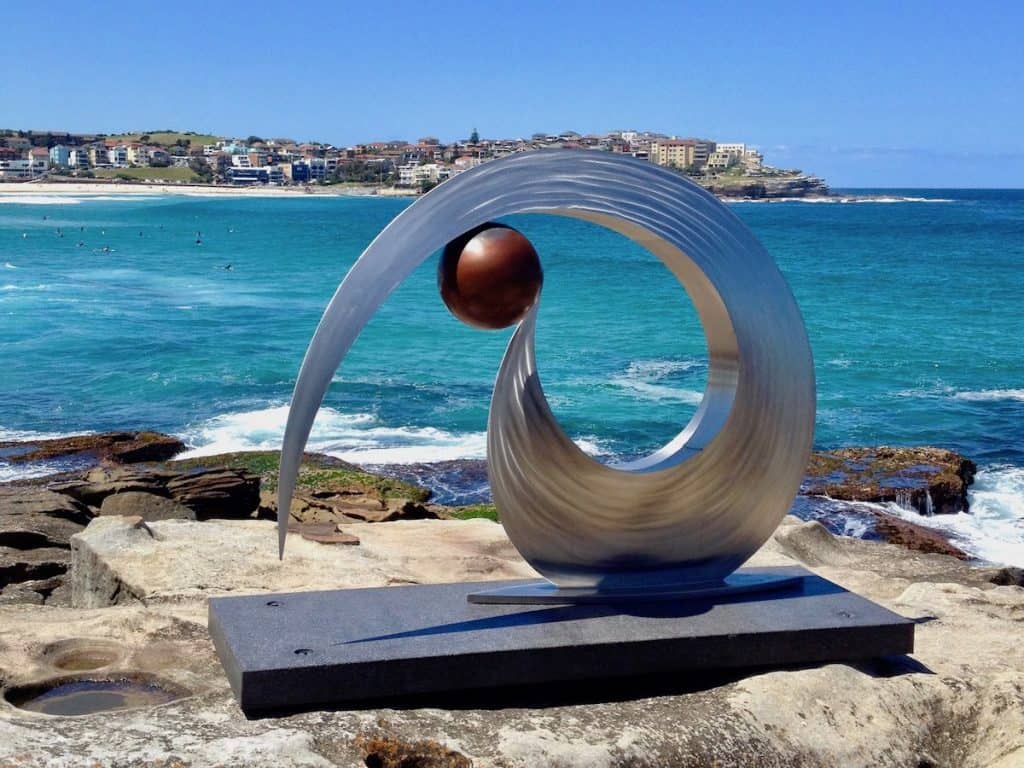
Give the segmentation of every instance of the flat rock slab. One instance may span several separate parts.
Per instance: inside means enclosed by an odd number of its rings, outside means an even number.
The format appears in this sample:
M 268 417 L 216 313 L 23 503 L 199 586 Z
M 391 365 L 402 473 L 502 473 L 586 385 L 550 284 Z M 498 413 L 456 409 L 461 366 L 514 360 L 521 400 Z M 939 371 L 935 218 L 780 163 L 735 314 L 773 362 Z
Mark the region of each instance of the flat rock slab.
M 199 600 L 228 593 L 243 594 L 448 582 L 456 580 L 473 581 L 535 577 L 535 572 L 521 559 L 500 526 L 487 520 L 433 520 L 346 524 L 343 531 L 359 540 L 359 546 L 345 546 L 343 541 L 321 543 L 291 536 L 284 561 L 279 559 L 275 523 L 268 521 L 208 521 L 166 520 L 139 526 L 129 518 L 102 515 L 72 539 L 72 601 L 76 607 L 98 607 L 135 602 L 157 603 Z
M 375 701 L 458 690 L 534 685 L 699 670 L 775 666 L 856 660 L 911 653 L 915 623 L 797 566 L 749 570 L 803 578 L 794 588 L 722 599 L 620 605 L 524 606 L 470 604 L 466 596 L 484 586 L 508 586 L 510 582 L 448 584 L 216 598 L 209 602 L 209 630 L 238 701 L 246 712 L 311 709 L 371 699 Z

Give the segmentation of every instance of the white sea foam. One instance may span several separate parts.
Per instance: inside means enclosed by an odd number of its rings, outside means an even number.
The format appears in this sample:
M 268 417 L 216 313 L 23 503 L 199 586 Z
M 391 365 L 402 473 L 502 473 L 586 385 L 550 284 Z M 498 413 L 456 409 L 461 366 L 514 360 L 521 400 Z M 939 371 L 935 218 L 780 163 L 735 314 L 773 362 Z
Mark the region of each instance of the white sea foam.
M 12 270 L 17 269 L 17 267 L 10 262 L 5 262 L 4 264 L 4 268 Z
M 0 426 L 0 442 L 26 442 L 36 440 L 43 440 L 58 439 L 67 437 L 80 435 L 93 434 L 91 430 L 87 430 L 72 432 L 43 432 L 27 430 L 8 429 Z
M 481 459 L 486 457 L 486 432 L 455 433 L 432 427 L 403 426 L 397 427 L 382 424 L 371 414 L 346 414 L 325 406 L 318 412 L 306 450 L 321 452 L 358 464 L 405 464 L 463 459 Z M 190 457 L 245 450 L 280 449 L 288 412 L 286 404 L 256 410 L 220 415 L 196 425 L 180 436 L 192 447 L 183 457 Z M 600 445 L 592 436 L 575 440 L 581 449 L 592 454 L 604 453 Z
M 629 364 L 623 374 L 610 378 L 610 383 L 630 392 L 643 399 L 659 401 L 680 402 L 691 405 L 698 405 L 704 396 L 702 391 L 663 384 L 663 380 L 675 373 L 680 373 L 700 368 L 704 363 L 700 361 L 690 360 L 649 360 L 647 361 L 635 361 Z
M 73 195 L 63 194 L 27 193 L 0 193 L 0 204 L 21 205 L 76 205 L 86 202 L 152 201 L 166 198 L 166 195 L 139 194 L 131 192 L 102 194 L 86 192 L 77 192 Z
M 59 469 L 47 464 L 41 464 L 25 463 L 13 464 L 0 460 L 0 483 L 31 478 L 42 477 L 56 473 L 60 471 Z
M 926 517 L 893 504 L 879 505 L 887 512 L 919 525 L 934 529 L 950 537 L 956 545 L 971 555 L 993 563 L 1024 567 L 1024 468 L 1002 465 L 997 465 L 980 470 L 969 492 L 970 512 Z
M 761 203 L 765 204 L 782 203 L 830 204 L 881 204 L 904 203 L 951 203 L 956 201 L 951 199 L 941 198 L 930 198 L 910 196 L 810 196 L 806 197 L 743 198 L 723 198 L 726 203 Z
M 953 387 L 941 383 L 938 383 L 901 390 L 894 393 L 895 397 L 920 399 L 927 398 L 940 398 L 955 397 L 956 391 Z
M 60 196 L 54 196 L 39 194 L 0 194 L 0 204 L 41 205 L 54 205 L 77 204 L 81 202 L 79 198 Z
M 42 284 L 21 286 L 14 284 L 5 284 L 0 287 L 0 291 L 8 292 L 19 291 L 43 291 L 48 290 L 50 286 L 47 284 Z
M 55 465 L 51 462 L 10 463 L 0 459 L 0 483 L 15 480 L 46 476 L 61 471 L 61 467 Z M 7 429 L 0 426 L 0 442 L 28 442 L 39 440 L 59 439 L 73 435 L 92 434 L 88 431 L 65 433 Z
M 993 389 L 989 390 L 967 391 L 958 392 L 954 396 L 955 399 L 971 401 L 984 401 L 1011 400 L 1024 401 L 1024 389 Z
M 868 531 L 869 525 L 867 520 L 857 518 L 847 517 L 843 519 L 844 527 L 842 534 L 843 536 L 855 538 L 863 538 Z
M 633 392 L 644 399 L 660 401 L 672 401 L 684 403 L 690 405 L 699 405 L 703 398 L 703 392 L 698 390 L 683 389 L 651 383 L 620 378 L 612 378 L 611 383 Z

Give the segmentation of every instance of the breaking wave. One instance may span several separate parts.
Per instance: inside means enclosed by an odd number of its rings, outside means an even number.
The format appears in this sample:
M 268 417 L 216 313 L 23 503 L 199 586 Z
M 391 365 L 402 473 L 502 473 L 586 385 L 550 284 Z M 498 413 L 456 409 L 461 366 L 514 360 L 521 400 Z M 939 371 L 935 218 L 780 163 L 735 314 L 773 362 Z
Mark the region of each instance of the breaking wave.
M 483 459 L 486 455 L 486 433 L 482 431 L 458 433 L 432 427 L 403 426 L 397 427 L 383 424 L 373 415 L 364 413 L 346 414 L 328 407 L 322 407 L 317 415 L 307 446 L 307 450 L 325 453 L 352 463 L 371 465 L 424 463 L 465 459 Z M 256 410 L 220 415 L 191 427 L 179 436 L 192 448 L 182 458 L 249 450 L 276 450 L 280 448 L 288 413 L 287 404 Z M 586 453 L 599 454 L 603 452 L 600 443 L 588 436 L 575 441 Z

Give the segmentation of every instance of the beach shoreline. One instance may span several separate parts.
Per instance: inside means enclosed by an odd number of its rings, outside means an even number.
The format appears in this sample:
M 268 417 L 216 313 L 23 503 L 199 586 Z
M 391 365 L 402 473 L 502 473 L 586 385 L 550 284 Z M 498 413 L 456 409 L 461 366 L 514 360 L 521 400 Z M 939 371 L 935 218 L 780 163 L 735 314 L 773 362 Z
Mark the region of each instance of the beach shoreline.
M 76 180 L 65 182 L 0 182 L 0 197 L 11 195 L 30 196 L 136 195 L 144 196 L 163 195 L 202 197 L 296 197 L 323 196 L 364 197 L 368 196 L 387 197 L 412 197 L 418 194 L 417 190 L 374 185 L 344 184 L 321 186 L 250 186 L 203 184 L 139 183 L 119 181 L 87 180 Z
M 412 198 L 422 194 L 418 189 L 365 184 L 350 183 L 330 185 L 287 186 L 166 183 L 156 182 L 128 182 L 121 180 L 76 180 L 72 181 L 18 182 L 0 182 L 0 202 L 30 202 L 33 198 L 58 197 L 98 197 L 111 195 L 149 197 L 155 196 L 274 198 L 345 197 Z M 764 204 L 797 203 L 813 204 L 927 202 L 953 202 L 948 198 L 932 198 L 886 194 L 839 194 L 835 193 L 788 196 L 775 196 L 747 197 L 713 192 L 716 197 L 726 203 L 760 203 Z

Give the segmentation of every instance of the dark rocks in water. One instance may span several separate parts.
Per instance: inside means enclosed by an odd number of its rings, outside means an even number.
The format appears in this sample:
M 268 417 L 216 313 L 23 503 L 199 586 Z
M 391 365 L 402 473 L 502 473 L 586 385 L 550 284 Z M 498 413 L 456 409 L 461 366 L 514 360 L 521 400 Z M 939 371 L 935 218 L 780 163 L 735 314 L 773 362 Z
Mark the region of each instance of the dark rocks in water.
M 1016 567 L 1008 566 L 999 569 L 994 572 L 989 579 L 990 583 L 1000 586 L 1011 586 L 1024 587 L 1024 569 Z
M 100 510 L 100 515 L 137 516 L 148 522 L 173 519 L 196 519 L 196 511 L 172 499 L 150 493 L 128 491 L 107 496 L 104 500 Z
M 962 550 L 951 543 L 939 532 L 903 520 L 897 517 L 881 513 L 875 513 L 874 531 L 884 541 L 901 546 L 908 550 L 952 556 L 961 560 L 967 560 L 971 557 Z
M 374 470 L 406 482 L 428 487 L 432 490 L 431 499 L 440 504 L 455 506 L 471 505 L 490 502 L 491 497 L 486 460 L 481 459 L 461 459 L 447 461 L 398 465 L 384 465 L 373 467 Z
M 810 495 L 824 495 L 839 500 L 870 502 L 892 502 L 924 514 L 950 514 L 969 510 L 967 489 L 973 481 L 977 468 L 973 462 L 952 451 L 931 447 L 882 447 L 844 448 L 812 455 L 801 492 Z
M 0 442 L 0 453 L 7 462 L 18 463 L 52 460 L 70 456 L 88 456 L 97 462 L 108 461 L 122 464 L 165 461 L 184 450 L 185 446 L 182 441 L 172 436 L 156 432 L 141 431 L 137 432 L 110 432 L 45 440 Z

